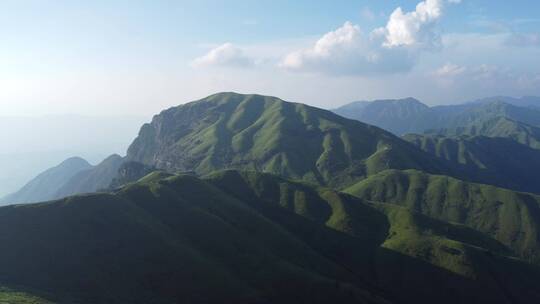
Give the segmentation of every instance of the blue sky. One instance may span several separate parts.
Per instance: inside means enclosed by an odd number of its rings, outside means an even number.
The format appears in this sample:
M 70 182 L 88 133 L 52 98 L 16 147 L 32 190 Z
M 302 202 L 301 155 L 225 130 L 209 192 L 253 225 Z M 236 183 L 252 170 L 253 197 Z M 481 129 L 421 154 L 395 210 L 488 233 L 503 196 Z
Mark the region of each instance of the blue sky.
M 330 108 L 355 100 L 414 96 L 429 104 L 455 103 L 491 95 L 540 95 L 540 1 L 439 0 L 413 1 L 175 1 L 45 1 L 5 0 L 0 2 L 0 115 L 35 115 L 72 113 L 96 115 L 155 113 L 164 108 L 199 98 L 220 91 L 234 91 L 275 95 L 285 99 Z

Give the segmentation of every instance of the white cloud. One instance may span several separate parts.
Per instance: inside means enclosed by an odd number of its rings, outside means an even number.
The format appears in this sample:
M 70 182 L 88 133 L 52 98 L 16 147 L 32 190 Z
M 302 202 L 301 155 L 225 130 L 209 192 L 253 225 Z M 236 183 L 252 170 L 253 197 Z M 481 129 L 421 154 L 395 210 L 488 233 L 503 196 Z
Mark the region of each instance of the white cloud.
M 205 55 L 201 57 L 195 59 L 192 63 L 192 67 L 246 67 L 250 66 L 254 63 L 252 59 L 246 55 L 242 49 L 236 46 L 231 43 L 225 43 L 211 50 Z
M 417 4 L 415 11 L 404 13 L 401 7 L 397 7 L 391 15 L 387 24 L 384 28 L 378 29 L 377 31 L 384 34 L 385 38 L 384 46 L 389 47 L 410 46 L 416 46 L 424 48 L 436 47 L 440 45 L 440 37 L 436 30 L 435 25 L 442 15 L 446 0 L 426 0 Z M 460 0 L 448 0 L 448 3 L 460 3 Z
M 328 74 L 345 75 L 357 74 L 358 75 L 364 75 L 406 71 L 412 67 L 414 59 L 406 49 L 387 49 L 380 47 L 380 41 L 377 41 L 378 37 L 367 36 L 362 33 L 359 26 L 355 25 L 350 22 L 346 22 L 343 26 L 326 34 L 317 41 L 312 48 L 297 51 L 290 53 L 284 58 L 280 64 L 281 67 L 295 71 L 305 71 L 320 72 Z
M 436 32 L 436 22 L 442 15 L 443 8 L 448 0 L 425 0 L 418 4 L 415 11 L 404 13 L 401 8 L 397 8 L 390 17 L 386 26 L 372 31 L 367 35 L 363 34 L 359 26 L 347 22 L 341 27 L 322 36 L 312 47 L 287 54 L 280 64 L 281 67 L 295 71 L 303 71 L 342 75 L 366 75 L 396 73 L 408 71 L 414 66 L 417 58 L 423 50 L 432 48 L 440 43 L 440 39 Z

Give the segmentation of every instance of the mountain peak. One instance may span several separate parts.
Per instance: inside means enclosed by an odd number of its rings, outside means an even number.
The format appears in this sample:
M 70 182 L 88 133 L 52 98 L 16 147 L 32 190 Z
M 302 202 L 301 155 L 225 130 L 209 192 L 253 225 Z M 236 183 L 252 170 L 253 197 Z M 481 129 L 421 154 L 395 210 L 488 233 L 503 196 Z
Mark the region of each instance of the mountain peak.
M 76 156 L 77 157 L 71 157 L 65 160 L 57 166 L 61 167 L 64 166 L 69 166 L 78 165 L 90 167 L 91 165 L 84 159 L 80 157 Z
M 275 97 L 259 95 L 249 95 L 233 93 L 218 93 L 203 99 L 172 108 L 155 117 L 151 123 L 144 126 L 136 139 L 128 150 L 127 160 L 134 161 L 153 167 L 175 173 L 187 171 L 204 174 L 221 169 L 234 168 L 267 172 L 324 185 L 341 184 L 389 166 L 422 167 L 435 166 L 418 162 L 420 156 L 409 150 L 409 145 L 393 135 L 378 128 L 344 118 L 329 111 L 298 103 L 287 102 Z M 399 152 L 410 156 L 394 163 L 387 161 L 385 154 Z M 365 160 L 374 155 L 366 165 Z

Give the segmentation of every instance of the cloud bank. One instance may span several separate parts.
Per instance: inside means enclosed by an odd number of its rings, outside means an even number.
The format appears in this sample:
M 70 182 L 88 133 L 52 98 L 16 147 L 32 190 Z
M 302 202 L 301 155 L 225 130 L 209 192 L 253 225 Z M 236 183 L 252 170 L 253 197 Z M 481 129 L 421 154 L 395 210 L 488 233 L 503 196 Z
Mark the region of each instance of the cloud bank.
M 408 71 L 414 66 L 417 58 L 422 51 L 439 48 L 441 40 L 437 32 L 437 22 L 442 16 L 445 5 L 449 3 L 460 3 L 456 0 L 424 0 L 417 5 L 415 11 L 404 13 L 401 7 L 396 8 L 390 16 L 385 27 L 378 28 L 367 34 L 363 34 L 359 26 L 347 22 L 341 27 L 324 35 L 310 48 L 300 50 L 287 54 L 280 64 L 280 66 L 292 71 L 317 72 L 325 74 L 351 75 L 366 75 L 396 73 Z

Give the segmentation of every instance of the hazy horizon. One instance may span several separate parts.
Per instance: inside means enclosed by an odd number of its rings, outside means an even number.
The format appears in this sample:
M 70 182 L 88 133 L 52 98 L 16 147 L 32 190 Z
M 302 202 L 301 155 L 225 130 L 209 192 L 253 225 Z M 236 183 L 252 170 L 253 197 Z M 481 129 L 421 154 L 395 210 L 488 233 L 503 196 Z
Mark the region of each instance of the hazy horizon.
M 51 3 L 29 1 L 3 1 L 0 5 L 0 38 L 6 47 L 0 48 L 0 116 L 73 114 L 96 115 L 138 115 L 157 114 L 163 109 L 223 91 L 269 95 L 324 108 L 334 108 L 352 101 L 414 97 L 429 105 L 452 104 L 493 95 L 519 96 L 540 94 L 540 56 L 538 4 L 523 0 L 519 1 L 416 0 L 373 2 L 364 1 L 316 2 L 309 1 L 252 3 L 248 1 L 219 1 L 135 2 L 130 4 L 74 1 Z

